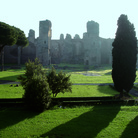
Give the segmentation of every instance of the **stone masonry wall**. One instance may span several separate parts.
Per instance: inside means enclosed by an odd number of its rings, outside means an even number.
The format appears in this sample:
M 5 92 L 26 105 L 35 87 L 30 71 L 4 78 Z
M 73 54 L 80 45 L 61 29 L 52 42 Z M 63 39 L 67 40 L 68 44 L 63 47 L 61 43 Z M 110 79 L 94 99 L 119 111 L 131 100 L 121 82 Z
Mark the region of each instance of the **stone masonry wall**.
M 92 21 L 88 21 L 86 25 L 86 30 L 88 31 L 83 34 L 82 40 L 78 34 L 76 34 L 73 39 L 70 34 L 67 34 L 65 38 L 63 34 L 60 35 L 60 39 L 58 40 L 51 40 L 52 32 L 51 28 L 52 26 L 51 22 L 49 20 L 39 21 L 39 37 L 35 39 L 35 31 L 31 29 L 29 32 L 28 38 L 29 42 L 29 46 L 22 49 L 21 50 L 21 64 L 24 64 L 29 59 L 33 60 L 37 57 L 43 65 L 55 64 L 64 63 L 79 64 L 90 65 L 94 65 L 98 66 L 102 64 L 111 64 L 112 62 L 112 55 L 111 53 L 112 49 L 112 45 L 113 39 L 106 39 L 99 37 L 99 24 L 96 22 Z M 5 63 L 12 63 L 17 64 L 18 62 L 18 50 L 17 46 L 14 46 L 10 47 L 8 46 L 4 48 L 5 54 Z

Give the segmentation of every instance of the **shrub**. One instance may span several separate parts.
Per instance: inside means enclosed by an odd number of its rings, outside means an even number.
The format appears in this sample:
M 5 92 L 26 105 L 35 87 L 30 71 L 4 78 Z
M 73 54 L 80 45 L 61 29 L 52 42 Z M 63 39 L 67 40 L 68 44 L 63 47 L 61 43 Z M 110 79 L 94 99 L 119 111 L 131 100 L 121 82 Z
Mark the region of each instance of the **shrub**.
M 53 94 L 53 97 L 56 97 L 58 93 L 62 92 L 63 93 L 68 92 L 72 92 L 72 83 L 70 81 L 70 75 L 67 76 L 65 72 L 64 74 L 61 70 L 58 74 L 56 74 L 56 70 L 52 67 L 52 70 L 48 73 L 47 77 L 49 85 L 50 88 Z
M 27 106 L 31 108 L 36 111 L 42 111 L 48 108 L 50 104 L 51 100 L 51 97 L 49 91 L 49 86 L 47 82 L 46 73 L 43 69 L 41 64 L 39 63 L 38 59 L 35 59 L 35 62 L 31 62 L 30 59 L 26 64 L 26 71 L 24 75 L 18 77 L 19 81 L 20 79 L 21 84 L 23 87 L 25 91 L 23 97 Z
M 37 75 L 43 74 L 41 75 L 45 75 L 46 73 L 43 69 L 42 63 L 41 65 L 39 61 L 37 58 L 36 58 L 34 62 L 33 62 L 29 60 L 28 59 L 28 63 L 27 61 L 25 65 L 26 67 L 26 69 L 24 70 L 26 70 L 24 75 L 19 76 L 18 78 L 21 82 L 21 85 L 24 87 L 29 81 L 30 83 L 30 81 L 35 73 Z
M 28 106 L 32 108 L 33 110 L 38 111 L 43 111 L 49 107 L 51 101 L 51 97 L 49 91 L 49 85 L 48 85 L 46 77 L 41 75 L 41 74 L 39 75 L 33 75 L 33 76 L 31 80 L 31 81 L 28 82 L 27 85 L 24 86 L 25 92 L 23 96 L 23 98 L 24 98 L 27 105 Z

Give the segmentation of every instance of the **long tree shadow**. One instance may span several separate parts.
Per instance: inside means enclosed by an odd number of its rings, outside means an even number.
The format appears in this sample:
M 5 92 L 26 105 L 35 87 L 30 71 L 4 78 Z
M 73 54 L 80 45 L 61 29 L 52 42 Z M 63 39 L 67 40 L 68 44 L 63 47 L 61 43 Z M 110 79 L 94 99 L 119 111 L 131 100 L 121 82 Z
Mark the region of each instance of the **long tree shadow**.
M 66 123 L 56 127 L 50 131 L 46 133 L 41 135 L 41 137 L 58 138 L 71 138 L 69 137 L 78 138 L 91 138 L 96 137 L 99 132 L 103 129 L 107 127 L 109 124 L 116 116 L 120 110 L 120 106 L 109 106 L 111 107 L 103 106 L 94 106 L 90 111 L 83 114 L 78 117 L 73 119 Z
M 1 77 L 0 78 L 0 84 L 3 84 L 14 81 L 18 81 L 17 77 L 20 75 L 12 75 L 14 76 Z
M 119 92 L 112 88 L 108 85 L 98 85 L 98 90 L 102 93 L 108 95 L 115 96 L 113 95 L 119 94 Z
M 128 124 L 126 128 L 122 134 L 120 138 L 138 138 L 138 116 L 136 116 L 134 120 L 133 120 Z
M 2 109 L 4 108 L 0 109 L 0 130 L 3 129 L 7 128 L 8 127 L 16 124 L 20 122 L 21 121 L 22 121 L 27 118 L 32 118 L 40 113 L 36 112 L 29 111 L 23 108 L 6 108 Z
M 105 75 L 111 75 L 112 73 L 112 71 L 110 71 L 104 74 Z

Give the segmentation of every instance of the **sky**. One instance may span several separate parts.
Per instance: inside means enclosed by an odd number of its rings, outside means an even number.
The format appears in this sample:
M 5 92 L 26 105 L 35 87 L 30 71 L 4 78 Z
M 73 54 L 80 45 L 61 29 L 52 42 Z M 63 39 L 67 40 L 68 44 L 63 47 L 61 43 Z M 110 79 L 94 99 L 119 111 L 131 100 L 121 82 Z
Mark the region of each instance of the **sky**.
M 138 0 L 0 0 L 0 6 L 1 4 L 0 13 L 0 21 L 19 28 L 24 31 L 24 32 L 28 38 L 29 29 L 33 29 L 35 32 L 36 39 L 39 35 L 39 21 L 45 20 L 47 19 L 51 21 L 52 23 L 52 39 L 59 39 L 60 35 L 60 34 L 64 34 L 64 38 L 68 32 L 73 38 L 75 34 L 79 34 L 81 38 L 83 37 L 83 33 L 86 32 L 86 24 L 87 22 L 92 20 L 99 23 L 99 36 L 103 38 L 115 38 L 115 34 L 117 29 L 117 21 L 120 15 L 123 14 L 127 15 L 130 22 L 134 24 L 137 38 L 138 36 Z

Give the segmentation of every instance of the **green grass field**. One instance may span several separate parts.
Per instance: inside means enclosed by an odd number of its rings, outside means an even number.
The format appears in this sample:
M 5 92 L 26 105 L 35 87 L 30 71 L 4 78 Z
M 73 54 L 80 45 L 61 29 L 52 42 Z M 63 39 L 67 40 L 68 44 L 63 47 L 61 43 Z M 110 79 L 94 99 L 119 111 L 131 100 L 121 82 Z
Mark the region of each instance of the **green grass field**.
M 84 106 L 73 108 L 68 108 L 62 109 L 58 108 L 53 110 L 48 110 L 40 114 L 29 111 L 27 111 L 22 109 L 8 108 L 1 110 L 0 111 L 0 137 L 5 138 L 37 138 L 41 137 L 52 138 L 104 138 L 137 138 L 138 136 L 137 129 L 138 131 L 138 107 L 136 106 L 119 106 L 110 105 L 106 106 L 100 105 L 102 106 L 94 106 L 82 107 Z
M 62 64 L 58 66 L 62 66 L 61 67 L 66 65 L 70 67 L 72 66 L 77 68 L 76 69 L 70 70 L 64 70 L 62 71 L 69 73 L 67 74 L 71 74 L 71 79 L 72 83 L 113 83 L 111 75 L 111 70 L 112 70 L 111 66 L 102 67 L 97 69 L 93 69 L 91 66 L 90 69 L 88 71 L 84 71 L 84 66 L 82 65 L 78 65 L 76 64 L 73 66 L 74 65 Z M 25 70 L 24 71 L 24 67 L 21 69 L 9 69 L 6 71 L 0 72 L 0 80 L 7 80 L 14 81 L 18 81 L 17 77 L 20 75 L 24 74 Z M 138 83 L 138 70 L 136 73 L 137 75 L 135 83 Z M 78 70 L 79 68 L 79 72 Z M 60 71 L 59 69 L 58 71 Z
M 50 138 L 107 138 L 138 138 L 138 105 L 132 106 L 125 106 L 115 105 L 111 105 L 104 105 L 88 106 L 66 107 L 63 108 L 58 106 L 46 111 L 42 113 L 32 112 L 27 110 L 23 108 L 12 107 L 12 108 L 0 108 L 0 137 L 5 138 L 37 138 L 41 137 Z M 82 64 L 80 70 L 76 69 L 77 70 L 63 70 L 71 75 L 71 79 L 72 83 L 112 83 L 111 72 L 111 67 L 103 67 L 96 70 L 91 68 L 88 72 L 83 70 Z M 81 97 L 104 96 L 113 96 L 119 93 L 112 89 L 108 85 L 104 86 L 94 85 L 72 85 L 72 93 L 59 94 L 57 97 Z M 0 85 L 0 98 L 21 98 L 24 92 L 22 86 L 17 87 L 16 88 L 14 84 L 11 88 L 9 83 L 8 84 Z M 23 68 L 19 70 L 8 70 L 0 73 L 0 80 L 5 80 L 18 81 L 17 76 L 25 73 Z M 80 67 L 79 65 L 75 65 L 76 68 Z M 82 75 L 84 74 L 89 74 L 89 76 Z M 90 76 L 92 75 L 100 75 L 98 76 Z M 138 82 L 137 77 L 135 82 Z M 66 65 L 65 63 L 61 67 Z
M 96 97 L 105 96 L 113 96 L 117 94 L 118 94 L 118 92 L 112 89 L 108 86 L 104 86 L 92 85 L 73 85 L 72 88 L 72 93 L 60 93 L 56 96 L 59 97 L 94 97 L 98 96 Z M 17 87 L 16 88 L 14 84 L 12 87 L 8 84 L 6 85 L 0 85 L 0 98 L 22 98 L 22 96 L 24 92 L 23 88 L 22 87 L 22 86 Z

